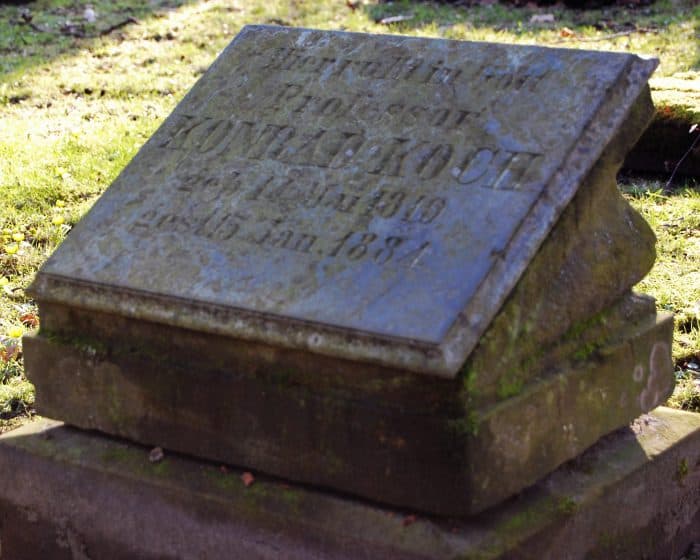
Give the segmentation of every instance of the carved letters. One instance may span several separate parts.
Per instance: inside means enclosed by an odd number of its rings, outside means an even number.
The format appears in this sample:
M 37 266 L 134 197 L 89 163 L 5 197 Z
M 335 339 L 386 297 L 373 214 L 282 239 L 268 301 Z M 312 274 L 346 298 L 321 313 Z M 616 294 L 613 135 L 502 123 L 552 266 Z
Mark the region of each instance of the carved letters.
M 367 94 L 356 93 L 347 97 L 331 96 L 316 93 L 310 94 L 304 85 L 297 83 L 286 83 L 276 96 L 271 101 L 269 107 L 278 111 L 292 112 L 295 117 L 306 118 L 310 116 L 322 117 L 341 118 L 354 114 L 361 119 L 370 122 L 383 118 L 390 122 L 400 123 L 404 125 L 417 125 L 448 130 L 453 130 L 468 123 L 478 124 L 482 114 L 482 110 L 441 106 L 435 107 L 397 101 L 376 100 Z
M 220 177 L 201 177 L 185 173 L 176 189 L 176 195 L 143 212 L 130 227 L 131 234 L 144 235 L 153 231 L 167 233 L 190 234 L 217 242 L 224 242 L 235 238 L 249 244 L 279 249 L 321 257 L 344 258 L 350 261 L 359 261 L 366 258 L 379 265 L 394 261 L 413 267 L 418 265 L 422 256 L 429 251 L 430 243 L 398 235 L 380 236 L 372 232 L 350 231 L 339 237 L 331 237 L 322 234 L 298 231 L 287 226 L 284 219 L 262 220 L 256 217 L 255 204 L 266 206 L 271 204 L 284 205 L 290 211 L 295 208 L 327 210 L 333 213 L 350 214 L 360 219 L 365 218 L 399 219 L 402 224 L 428 225 L 438 218 L 448 203 L 442 196 L 410 195 L 402 191 L 386 189 L 371 189 L 370 184 L 354 185 L 350 190 L 338 184 L 323 184 L 316 180 L 311 180 L 298 169 L 292 169 L 288 177 L 262 176 L 230 169 Z
M 276 89 L 252 103 L 243 79 L 231 94 L 232 114 L 224 118 L 176 113 L 172 118 L 168 137 L 158 147 L 189 155 L 188 161 L 211 162 L 213 166 L 230 169 L 225 173 L 175 173 L 177 198 L 145 211 L 130 229 L 135 235 L 151 231 L 192 234 L 218 243 L 234 239 L 252 245 L 325 258 L 342 258 L 350 262 L 398 263 L 413 267 L 430 251 L 430 244 L 420 232 L 447 211 L 447 198 L 417 185 L 435 181 L 443 189 L 479 188 L 516 191 L 526 187 L 528 173 L 543 155 L 536 152 L 508 150 L 481 142 L 482 133 L 472 141 L 463 141 L 466 133 L 485 129 L 489 109 L 374 98 L 371 93 L 350 88 L 339 93 L 321 88 L 299 76 L 309 75 L 337 82 L 349 76 L 373 80 L 409 81 L 426 87 L 477 87 L 475 77 L 503 88 L 534 90 L 546 72 L 528 67 L 511 74 L 493 65 L 456 68 L 443 63 L 402 56 L 388 56 L 376 61 L 313 55 L 302 49 L 284 48 L 251 55 L 258 59 L 256 66 L 268 73 L 289 72 Z M 320 231 L 302 231 L 289 220 L 290 213 L 311 211 L 340 216 L 347 215 L 349 227 L 344 233 L 327 235 Z M 380 234 L 356 226 L 374 220 L 389 220 L 404 233 Z M 256 171 L 265 161 L 274 161 L 286 171 L 276 174 Z M 279 209 L 278 218 L 261 218 L 256 205 Z M 425 138 L 389 133 L 389 129 L 425 131 Z M 334 182 L 334 171 L 350 172 L 351 182 Z M 321 174 L 304 170 L 329 170 Z M 378 136 L 379 127 L 387 132 Z
M 359 166 L 365 173 L 424 180 L 434 179 L 444 173 L 463 185 L 477 183 L 479 187 L 518 190 L 528 169 L 541 154 L 528 152 L 519 152 L 431 142 L 399 137 L 387 137 L 381 143 L 368 141 L 363 132 L 325 129 L 301 130 L 295 126 L 270 123 L 257 123 L 235 119 L 218 120 L 178 114 L 179 121 L 172 136 L 161 147 L 217 155 L 225 154 L 253 160 L 268 159 L 293 164 L 336 169 Z

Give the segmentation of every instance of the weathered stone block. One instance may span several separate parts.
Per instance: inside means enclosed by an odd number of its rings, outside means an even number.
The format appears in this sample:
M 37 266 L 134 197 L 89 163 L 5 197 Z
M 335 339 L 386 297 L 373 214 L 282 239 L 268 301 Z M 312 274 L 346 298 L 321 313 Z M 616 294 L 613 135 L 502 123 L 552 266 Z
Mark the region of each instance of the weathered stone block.
M 242 471 L 167 453 L 161 463 L 149 463 L 147 448 L 43 420 L 0 436 L 0 471 L 13 475 L 0 477 L 0 538 L 4 560 L 34 560 L 38 558 L 95 560 L 134 559 L 144 560 L 220 558 L 248 560 L 259 559 L 445 559 L 449 558 L 607 560 L 677 560 L 692 541 L 700 539 L 700 415 L 661 408 L 601 441 L 578 459 L 562 467 L 522 495 L 473 520 L 436 518 L 391 509 L 255 474 L 255 482 L 247 488 L 240 479 Z
M 470 401 L 459 380 L 431 380 L 429 384 L 416 382 L 407 372 L 368 369 L 326 360 L 307 361 L 305 356 L 278 356 L 275 350 L 259 346 L 242 352 L 225 341 L 172 328 L 163 333 L 163 343 L 181 350 L 168 358 L 164 352 L 155 358 L 144 353 L 141 337 L 151 342 L 155 338 L 115 317 L 90 316 L 95 338 L 68 339 L 39 337 L 25 339 L 26 361 L 41 400 L 40 410 L 82 428 L 95 429 L 139 441 L 345 491 L 397 505 L 446 514 L 474 513 L 502 501 L 593 444 L 598 438 L 666 400 L 673 387 L 668 342 L 674 329 L 671 318 L 655 319 L 652 302 L 632 298 L 619 306 L 636 308 L 623 326 L 619 310 L 607 319 L 621 329 L 589 354 L 558 361 L 556 372 L 527 385 L 518 395 L 494 404 L 478 406 Z M 132 331 L 132 338 L 114 339 L 105 347 L 99 324 Z M 67 311 L 65 331 L 82 319 Z M 359 374 L 354 386 L 344 382 L 345 370 Z M 195 362 L 184 357 L 189 351 L 199 356 Z M 276 356 L 266 364 L 259 356 Z M 314 383 L 318 377 L 325 379 L 321 388 Z
M 671 319 L 657 316 L 652 302 L 629 292 L 654 263 L 653 232 L 618 194 L 613 176 L 653 112 L 646 82 L 656 63 L 630 55 L 250 26 L 244 29 L 39 272 L 33 287 L 42 315 L 41 335 L 25 340 L 26 367 L 36 386 L 39 412 L 85 427 L 407 507 L 445 514 L 475 513 L 522 489 L 637 415 L 663 402 L 674 384 L 670 356 Z

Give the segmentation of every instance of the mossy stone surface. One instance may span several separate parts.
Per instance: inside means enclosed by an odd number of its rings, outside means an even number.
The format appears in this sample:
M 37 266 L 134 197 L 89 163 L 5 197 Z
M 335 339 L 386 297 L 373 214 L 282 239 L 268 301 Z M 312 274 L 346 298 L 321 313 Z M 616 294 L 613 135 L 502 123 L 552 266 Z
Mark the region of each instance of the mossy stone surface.
M 464 367 L 474 379 L 470 385 L 473 399 L 491 401 L 513 395 L 504 392 L 504 382 L 520 387 L 545 374 L 547 356 L 557 352 L 557 345 L 573 342 L 585 346 L 586 339 L 577 340 L 588 325 L 601 336 L 606 327 L 595 320 L 604 320 L 601 314 L 647 274 L 653 265 L 655 257 L 655 236 L 647 223 L 620 195 L 614 177 L 621 161 L 602 160 L 588 177 L 571 203 L 480 341 Z
M 318 486 L 332 488 L 382 502 L 447 515 L 461 515 L 481 511 L 514 494 L 593 444 L 599 438 L 667 399 L 674 385 L 668 340 L 673 327 L 670 318 L 658 318 L 642 298 L 636 319 L 584 360 L 559 360 L 549 376 L 527 384 L 517 396 L 480 407 L 463 401 L 459 380 L 426 383 L 426 377 L 381 370 L 356 371 L 359 377 L 375 380 L 374 391 L 366 390 L 357 379 L 351 386 L 332 368 L 341 366 L 353 370 L 354 364 L 305 360 L 303 356 L 287 356 L 286 376 L 274 375 L 278 363 L 266 364 L 259 359 L 263 349 L 248 356 L 235 347 L 224 348 L 204 335 L 171 330 L 167 337 L 174 354 L 148 355 L 126 341 L 112 344 L 108 355 L 98 355 L 84 337 L 72 345 L 69 340 L 38 336 L 25 339 L 26 363 L 37 389 L 39 412 L 79 426 L 233 465 L 239 465 Z M 207 351 L 213 352 L 209 360 L 177 361 L 186 351 Z M 629 304 L 620 303 L 618 312 L 609 314 L 619 321 Z M 324 378 L 322 389 L 313 386 L 313 378 Z M 307 367 L 293 366 L 296 359 Z M 116 318 L 108 324 L 119 327 Z

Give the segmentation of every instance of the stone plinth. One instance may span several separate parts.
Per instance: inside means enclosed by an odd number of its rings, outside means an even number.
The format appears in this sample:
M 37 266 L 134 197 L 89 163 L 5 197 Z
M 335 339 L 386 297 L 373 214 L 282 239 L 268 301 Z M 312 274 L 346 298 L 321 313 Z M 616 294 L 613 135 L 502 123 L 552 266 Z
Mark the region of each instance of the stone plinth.
M 247 488 L 241 480 L 242 471 L 169 454 L 159 463 L 149 463 L 149 448 L 70 428 L 46 420 L 0 436 L 0 470 L 14 474 L 0 478 L 0 536 L 3 558 L 18 560 L 42 558 L 95 560 L 176 558 L 181 560 L 207 558 L 253 559 L 447 559 L 451 558 L 510 559 L 560 558 L 564 559 L 677 560 L 693 540 L 700 539 L 700 415 L 661 408 L 602 440 L 577 460 L 562 467 L 523 494 L 472 521 L 416 515 L 293 485 L 254 473 L 255 482 Z

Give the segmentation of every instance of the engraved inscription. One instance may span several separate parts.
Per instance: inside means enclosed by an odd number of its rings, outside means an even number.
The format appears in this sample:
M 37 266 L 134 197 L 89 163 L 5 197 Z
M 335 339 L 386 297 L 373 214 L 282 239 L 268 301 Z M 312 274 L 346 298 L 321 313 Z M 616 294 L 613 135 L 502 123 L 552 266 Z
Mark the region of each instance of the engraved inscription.
M 491 61 L 472 65 L 467 61 L 463 63 L 464 67 L 456 68 L 447 64 L 442 60 L 428 60 L 423 58 L 406 56 L 389 56 L 379 59 L 360 59 L 344 57 L 332 57 L 312 55 L 304 50 L 291 47 L 274 49 L 271 53 L 254 53 L 262 60 L 260 67 L 266 70 L 293 72 L 299 74 L 312 74 L 320 77 L 340 79 L 344 76 L 351 75 L 370 80 L 382 80 L 405 81 L 419 84 L 450 85 L 457 83 L 477 84 L 480 89 L 490 89 L 497 88 L 534 92 L 551 70 L 546 64 L 525 64 L 514 68 L 509 64 L 499 64 Z
M 256 66 L 271 74 L 285 71 L 288 78 L 254 104 L 243 79 L 227 95 L 234 100 L 232 114 L 224 118 L 182 113 L 174 115 L 169 136 L 159 145 L 162 149 L 189 154 L 183 161 L 214 161 L 238 166 L 219 176 L 175 170 L 178 197 L 144 212 L 131 226 L 132 233 L 158 232 L 187 233 L 216 242 L 240 241 L 245 244 L 319 258 L 342 259 L 349 263 L 365 261 L 381 266 L 390 262 L 415 268 L 432 249 L 422 229 L 435 223 L 448 209 L 448 195 L 426 191 L 422 185 L 438 181 L 442 190 L 470 188 L 517 191 L 527 185 L 528 173 L 540 164 L 542 152 L 509 150 L 482 143 L 482 133 L 470 142 L 452 133 L 483 130 L 488 109 L 405 101 L 350 88 L 340 93 L 314 87 L 309 80 L 298 80 L 298 75 L 311 74 L 338 82 L 351 76 L 374 80 L 408 81 L 425 86 L 450 85 L 474 77 L 506 89 L 534 88 L 547 71 L 526 65 L 514 73 L 494 63 L 454 67 L 439 61 L 403 56 L 390 56 L 377 60 L 318 56 L 297 48 L 283 48 L 255 54 Z M 293 212 L 322 211 L 331 224 L 346 215 L 347 226 L 335 225 L 330 235 L 313 225 L 300 226 Z M 410 134 L 378 136 L 373 124 L 381 122 L 417 131 L 440 131 L 421 138 Z M 389 232 L 357 228 L 358 224 L 370 225 L 374 219 L 392 223 Z M 258 171 L 268 160 L 284 167 L 274 173 Z M 330 170 L 331 174 L 307 173 L 303 170 Z M 256 171 L 251 171 L 244 162 L 251 162 Z
M 321 258 L 342 258 L 351 262 L 367 259 L 379 265 L 394 261 L 412 267 L 417 266 L 430 247 L 430 242 L 399 235 L 384 236 L 370 231 L 348 231 L 339 238 L 317 232 L 299 231 L 287 225 L 285 216 L 270 220 L 257 217 L 255 204 L 315 209 L 327 209 L 334 213 L 351 214 L 359 218 L 397 219 L 404 224 L 428 225 L 439 217 L 447 205 L 446 199 L 438 196 L 410 195 L 403 191 L 384 188 L 372 189 L 369 184 L 354 184 L 346 188 L 340 185 L 323 185 L 317 180 L 310 180 L 298 169 L 292 169 L 287 177 L 255 174 L 234 169 L 219 177 L 199 177 L 193 174 L 184 174 L 175 190 L 175 195 L 142 212 L 130 225 L 129 232 L 141 236 L 155 232 L 189 234 L 216 242 L 223 242 L 235 239 L 249 244 L 295 252 Z
M 448 67 L 441 61 L 433 62 L 418 58 L 405 56 L 399 57 L 388 57 L 384 59 L 362 59 L 327 57 L 311 55 L 300 49 L 284 47 L 277 49 L 268 55 L 261 55 L 267 59 L 261 66 L 265 70 L 290 71 L 323 75 L 333 78 L 337 78 L 348 72 L 356 73 L 359 77 L 376 80 L 382 79 L 389 80 L 402 80 L 420 83 L 452 83 L 462 73 L 460 69 Z
M 193 88 L 114 183 L 48 264 L 47 273 L 101 286 L 93 305 L 103 306 L 108 290 L 129 290 L 129 298 L 114 297 L 107 312 L 125 313 L 186 328 L 212 329 L 226 336 L 307 349 L 307 340 L 317 335 L 319 353 L 375 362 L 391 367 L 451 375 L 459 368 L 565 208 L 631 108 L 639 73 L 649 72 L 650 64 L 619 54 L 255 26 L 246 28 Z
M 288 228 L 282 219 L 271 221 L 255 222 L 249 213 L 239 212 L 230 213 L 222 212 L 195 218 L 182 214 L 175 214 L 167 211 L 147 210 L 129 228 L 130 233 L 142 235 L 156 231 L 166 233 L 186 233 L 218 242 L 227 241 L 235 238 L 248 244 L 296 252 L 321 258 L 342 258 L 348 261 L 368 260 L 382 266 L 392 260 L 406 266 L 414 267 L 420 264 L 421 258 L 430 251 L 430 242 L 392 235 L 383 237 L 376 233 L 349 231 L 339 239 L 331 239 L 312 233 L 296 231 Z
M 393 122 L 406 126 L 416 125 L 447 130 L 454 130 L 467 124 L 482 124 L 483 109 L 478 110 L 441 106 L 435 107 L 413 103 L 377 100 L 368 94 L 355 93 L 347 97 L 336 97 L 310 94 L 304 84 L 286 83 L 275 97 L 262 109 L 272 109 L 278 111 L 287 111 L 302 119 L 310 116 L 340 119 L 353 115 L 364 120 L 372 120 L 386 118 Z
M 162 144 L 164 148 L 256 160 L 266 159 L 286 163 L 336 169 L 356 167 L 369 174 L 432 180 L 441 176 L 450 177 L 463 185 L 475 183 L 478 187 L 515 190 L 520 188 L 528 171 L 543 154 L 532 152 L 522 152 L 431 142 L 391 136 L 382 142 L 368 142 L 364 131 L 348 131 L 320 129 L 302 131 L 291 125 L 249 122 L 237 119 L 217 120 L 209 118 L 200 119 L 189 115 L 178 115 L 179 121 L 172 136 Z

